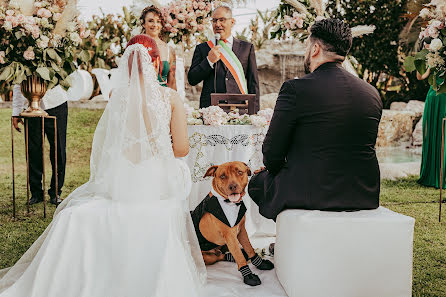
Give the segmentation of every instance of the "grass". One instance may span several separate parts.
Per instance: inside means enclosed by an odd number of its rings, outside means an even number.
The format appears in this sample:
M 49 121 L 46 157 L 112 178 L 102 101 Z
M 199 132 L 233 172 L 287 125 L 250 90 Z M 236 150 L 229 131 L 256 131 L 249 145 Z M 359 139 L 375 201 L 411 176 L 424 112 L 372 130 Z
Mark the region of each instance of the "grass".
M 394 181 L 382 181 L 381 204 L 386 207 L 397 212 L 416 218 L 414 244 L 413 297 L 446 297 L 446 209 L 443 214 L 444 218 L 443 223 L 438 223 L 438 190 L 422 187 L 417 184 L 415 177 Z M 13 265 L 37 238 L 51 221 L 51 215 L 55 209 L 53 205 L 48 205 L 48 218 L 43 218 L 43 204 L 32 206 L 30 214 L 26 214 L 25 164 L 23 135 L 15 134 L 17 207 L 18 205 L 17 219 L 12 219 L 11 195 L 12 191 L 11 168 L 10 119 L 11 110 L 3 109 L 0 113 L 0 134 L 2 141 L 0 145 L 0 269 Z M 62 198 L 89 179 L 89 158 L 93 133 L 102 111 L 94 111 L 70 109 L 68 124 L 67 143 L 67 170 L 65 183 Z

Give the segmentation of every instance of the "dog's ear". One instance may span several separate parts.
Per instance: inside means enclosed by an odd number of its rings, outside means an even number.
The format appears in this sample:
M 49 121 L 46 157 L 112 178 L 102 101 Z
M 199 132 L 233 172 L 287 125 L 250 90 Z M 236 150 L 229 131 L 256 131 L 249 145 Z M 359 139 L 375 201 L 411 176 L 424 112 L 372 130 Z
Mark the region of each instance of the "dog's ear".
M 246 163 L 242 163 L 246 166 L 247 170 L 248 177 L 249 176 L 253 175 L 252 174 L 252 173 L 249 167 Z
M 203 178 L 211 176 L 214 176 L 217 169 L 218 169 L 218 165 L 213 165 L 215 166 L 212 166 L 208 169 L 206 173 L 203 177 Z

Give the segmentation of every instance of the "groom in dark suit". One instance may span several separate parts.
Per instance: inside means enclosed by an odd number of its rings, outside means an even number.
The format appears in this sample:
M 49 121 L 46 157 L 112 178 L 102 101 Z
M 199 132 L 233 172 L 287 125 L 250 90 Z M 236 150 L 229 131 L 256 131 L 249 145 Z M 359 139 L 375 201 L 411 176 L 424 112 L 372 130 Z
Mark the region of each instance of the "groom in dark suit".
M 203 43 L 196 46 L 188 76 L 188 83 L 194 86 L 203 81 L 203 87 L 200 98 L 200 108 L 211 106 L 211 93 L 225 93 L 242 94 L 233 76 L 226 66 L 220 58 L 221 45 L 218 45 L 211 49 L 207 43 Z M 231 31 L 235 21 L 232 16 L 232 11 L 229 7 L 221 6 L 214 10 L 212 17 L 213 30 L 215 34 L 220 34 L 220 40 L 224 41 L 232 50 L 235 55 L 239 60 L 242 66 L 244 72 L 247 85 L 248 94 L 256 94 L 255 112 L 259 111 L 259 98 L 260 94 L 259 90 L 258 75 L 254 47 L 251 43 L 234 38 Z
M 263 144 L 263 158 L 266 169 L 261 169 L 252 178 L 248 187 L 249 196 L 259 205 L 260 213 L 267 218 L 275 219 L 280 212 L 286 209 L 300 209 L 342 211 L 347 210 L 376 209 L 379 205 L 380 179 L 379 167 L 375 152 L 375 146 L 382 109 L 382 103 L 378 91 L 367 83 L 344 70 L 341 64 L 351 47 L 352 37 L 350 28 L 338 19 L 326 19 L 317 22 L 312 26 L 305 56 L 305 69 L 308 74 L 300 79 L 287 81 L 282 85 L 269 129 Z

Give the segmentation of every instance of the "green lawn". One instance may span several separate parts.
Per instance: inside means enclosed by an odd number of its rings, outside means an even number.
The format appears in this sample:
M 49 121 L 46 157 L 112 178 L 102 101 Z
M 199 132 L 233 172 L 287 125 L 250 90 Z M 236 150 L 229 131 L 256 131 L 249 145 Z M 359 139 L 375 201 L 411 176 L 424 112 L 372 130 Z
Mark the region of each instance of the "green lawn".
M 434 297 L 446 296 L 446 204 L 444 208 L 444 223 L 438 223 L 438 190 L 418 186 L 414 177 L 397 181 L 384 181 L 382 185 L 381 204 L 397 212 L 414 217 L 416 221 L 415 229 L 413 283 L 413 296 Z M 31 213 L 27 215 L 25 205 L 26 197 L 23 134 L 16 133 L 16 158 L 18 218 L 13 221 L 11 199 L 12 190 L 11 167 L 10 118 L 11 110 L 3 109 L 0 113 L 0 133 L 2 141 L 0 147 L 0 269 L 13 265 L 46 227 L 51 220 L 51 215 L 54 211 L 54 205 L 48 204 L 48 219 L 43 219 L 43 208 L 42 203 L 31 207 Z M 89 158 L 93 133 L 102 111 L 94 111 L 70 109 L 67 141 L 68 149 L 66 179 L 62 197 L 64 197 L 77 187 L 88 180 L 89 174 Z

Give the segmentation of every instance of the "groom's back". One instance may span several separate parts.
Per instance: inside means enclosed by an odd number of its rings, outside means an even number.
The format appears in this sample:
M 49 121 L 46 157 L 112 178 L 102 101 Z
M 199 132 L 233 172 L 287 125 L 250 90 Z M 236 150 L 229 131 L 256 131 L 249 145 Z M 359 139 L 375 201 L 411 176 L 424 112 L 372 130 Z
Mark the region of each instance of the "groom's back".
M 285 199 L 285 204 L 282 208 L 299 208 L 331 210 L 365 209 L 378 207 L 379 198 L 380 176 L 378 163 L 374 149 L 382 110 L 382 102 L 376 89 L 347 72 L 337 63 L 326 63 L 310 74 L 298 80 L 289 81 L 295 91 L 296 109 L 296 116 L 295 127 L 287 156 L 287 167 L 280 178 L 281 187 L 288 188 L 287 192 L 290 197 Z M 275 193 L 283 197 L 287 194 L 283 194 Z

